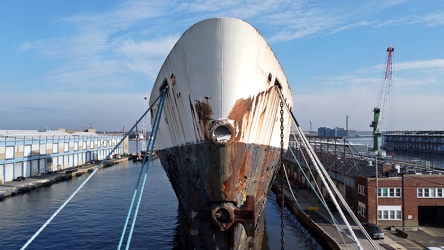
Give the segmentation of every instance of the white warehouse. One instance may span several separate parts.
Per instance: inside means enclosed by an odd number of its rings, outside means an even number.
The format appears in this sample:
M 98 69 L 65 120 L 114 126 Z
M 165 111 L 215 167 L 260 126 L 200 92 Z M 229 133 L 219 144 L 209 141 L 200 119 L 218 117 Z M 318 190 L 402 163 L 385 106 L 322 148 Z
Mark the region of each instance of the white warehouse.
M 88 132 L 78 132 L 68 133 L 63 130 L 57 131 L 50 131 L 40 132 L 36 130 L 0 130 L 0 184 L 9 181 L 11 181 L 19 176 L 29 177 L 50 171 L 56 171 L 84 164 L 93 160 L 103 160 L 121 140 L 123 136 L 114 135 L 98 134 L 93 130 L 89 129 Z M 112 154 L 122 154 L 128 151 L 128 140 L 126 139 Z

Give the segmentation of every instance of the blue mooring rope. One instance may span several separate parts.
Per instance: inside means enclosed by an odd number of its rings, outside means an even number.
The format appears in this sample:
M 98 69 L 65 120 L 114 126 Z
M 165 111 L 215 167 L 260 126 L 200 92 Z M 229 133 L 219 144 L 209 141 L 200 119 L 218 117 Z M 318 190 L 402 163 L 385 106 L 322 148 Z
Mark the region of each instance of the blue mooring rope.
M 123 137 L 116 145 L 106 157 L 96 166 L 94 170 L 76 190 L 69 197 L 52 215 L 36 232 L 21 248 L 20 250 L 23 250 L 27 248 L 32 242 L 51 222 L 60 212 L 74 197 L 81 189 L 92 177 L 103 164 L 114 152 L 120 145 L 136 127 L 145 116 L 157 102 L 164 94 L 167 88 L 166 88 L 162 94 L 157 97 L 153 103 L 143 114 L 132 127 Z
M 150 137 L 148 144 L 146 148 L 145 155 L 142 162 L 142 166 L 135 187 L 131 203 L 128 212 L 126 220 L 121 236 L 118 247 L 117 249 L 121 249 L 123 242 L 131 216 L 133 209 L 134 204 L 138 191 L 142 174 L 145 168 L 145 173 L 144 178 L 142 182 L 142 186 L 140 190 L 141 190 L 135 210 L 126 246 L 126 249 L 129 249 L 135 224 L 136 222 L 139 209 L 146 181 L 149 168 L 152 158 L 152 153 L 154 149 L 155 142 L 157 135 L 160 119 L 162 112 L 167 89 L 165 89 L 161 96 L 160 104 L 155 116 L 153 129 L 154 135 Z M 151 152 L 148 158 L 147 156 L 147 152 Z

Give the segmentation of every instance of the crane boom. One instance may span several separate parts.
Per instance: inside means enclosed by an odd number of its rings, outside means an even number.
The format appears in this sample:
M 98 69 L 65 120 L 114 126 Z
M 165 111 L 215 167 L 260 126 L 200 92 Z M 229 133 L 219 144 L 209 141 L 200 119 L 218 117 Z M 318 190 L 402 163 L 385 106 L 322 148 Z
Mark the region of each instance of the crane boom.
M 381 130 L 384 122 L 386 107 L 390 90 L 392 83 L 391 84 L 392 78 L 392 72 L 393 66 L 392 57 L 394 50 L 394 46 L 389 46 L 387 49 L 387 53 L 388 53 L 386 66 L 385 71 L 384 80 L 380 86 L 377 101 L 373 110 L 374 115 L 373 120 L 370 125 L 373 129 L 373 150 L 379 155 L 381 154 L 380 143 Z

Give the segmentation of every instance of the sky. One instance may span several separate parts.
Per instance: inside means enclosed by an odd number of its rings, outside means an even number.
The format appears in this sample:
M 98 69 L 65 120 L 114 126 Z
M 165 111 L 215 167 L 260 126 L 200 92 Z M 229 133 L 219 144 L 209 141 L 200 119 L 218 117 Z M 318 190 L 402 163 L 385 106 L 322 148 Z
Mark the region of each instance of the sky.
M 350 129 L 370 132 L 370 124 L 384 78 L 388 46 L 394 46 L 392 78 L 383 130 L 444 130 L 444 4 L 439 1 L 409 1 L 405 0 L 345 1 L 286 0 L 244 1 L 237 0 L 217 1 L 212 0 L 172 1 L 103 0 L 89 1 L 50 0 L 28 1 L 0 1 L 0 129 L 85 129 L 91 126 L 100 131 L 127 131 L 144 112 L 144 97 L 148 97 L 160 67 L 177 40 L 194 23 L 213 17 L 233 17 L 243 19 L 258 29 L 274 51 L 287 77 L 294 99 L 294 114 L 303 131 L 320 127 L 345 127 L 347 115 Z

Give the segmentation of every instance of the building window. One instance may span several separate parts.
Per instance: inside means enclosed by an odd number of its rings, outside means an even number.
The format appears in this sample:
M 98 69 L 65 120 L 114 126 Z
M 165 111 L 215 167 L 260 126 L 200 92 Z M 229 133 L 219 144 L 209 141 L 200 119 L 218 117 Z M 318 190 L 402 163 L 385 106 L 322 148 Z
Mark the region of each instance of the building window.
M 390 198 L 395 197 L 401 197 L 401 188 L 378 188 L 378 197 L 386 197 Z
M 363 217 L 365 217 L 365 213 L 366 205 L 364 203 L 360 202 L 358 202 L 358 214 Z
M 15 146 L 6 146 L 6 152 L 5 159 L 13 159 L 14 157 L 15 150 Z
M 401 220 L 402 218 L 402 213 L 401 215 L 402 209 L 401 211 L 401 206 L 378 206 L 378 219 L 381 220 Z
M 64 152 L 68 152 L 69 150 L 69 144 L 70 143 L 66 142 L 64 144 Z
M 32 156 L 32 149 L 31 151 L 32 145 L 25 145 L 24 150 L 24 157 L 27 157 Z
M 94 140 L 90 141 L 90 149 L 93 149 L 94 147 L 94 141 L 92 141 Z
M 47 153 L 46 150 L 46 144 L 41 144 L 39 150 L 39 154 L 41 155 L 45 155 Z
M 52 150 L 53 148 L 52 153 L 54 154 L 58 153 L 58 143 L 54 143 L 53 146 L 53 147 Z
M 365 186 L 358 184 L 358 193 L 364 196 L 365 196 Z
M 417 191 L 417 198 L 443 198 L 443 188 L 418 188 Z

